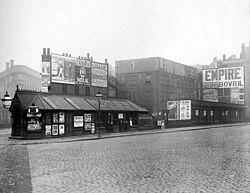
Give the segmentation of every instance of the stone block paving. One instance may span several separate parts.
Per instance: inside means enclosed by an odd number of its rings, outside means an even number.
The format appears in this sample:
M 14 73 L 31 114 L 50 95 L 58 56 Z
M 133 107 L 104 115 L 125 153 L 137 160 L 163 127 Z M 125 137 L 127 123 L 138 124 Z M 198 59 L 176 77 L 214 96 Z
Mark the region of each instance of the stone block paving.
M 133 192 L 137 193 L 154 192 L 200 192 L 226 192 L 245 193 L 250 192 L 250 130 L 249 126 L 240 126 L 202 130 L 186 132 L 161 133 L 153 135 L 144 135 L 96 140 L 68 142 L 62 143 L 38 144 L 28 145 L 30 173 L 33 192 L 76 192 L 100 193 L 105 192 L 120 193 Z

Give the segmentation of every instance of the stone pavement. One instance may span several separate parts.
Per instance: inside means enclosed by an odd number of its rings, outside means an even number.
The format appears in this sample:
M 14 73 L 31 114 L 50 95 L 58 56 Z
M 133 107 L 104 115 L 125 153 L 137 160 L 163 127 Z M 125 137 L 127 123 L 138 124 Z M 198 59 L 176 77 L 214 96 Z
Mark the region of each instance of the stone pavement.
M 151 130 L 133 131 L 124 132 L 112 133 L 103 133 L 101 138 L 97 138 L 97 134 L 86 135 L 72 136 L 61 137 L 56 138 L 36 139 L 25 140 L 13 139 L 9 139 L 10 133 L 10 129 L 0 129 L 0 145 L 25 145 L 34 144 L 55 143 L 71 142 L 75 141 L 94 140 L 110 138 L 118 137 L 122 137 L 140 135 L 156 134 L 161 133 L 169 133 L 174 132 L 189 131 L 206 129 L 215 128 L 228 127 L 244 125 L 247 123 L 233 123 L 231 124 L 227 124 L 205 125 L 199 126 L 183 127 L 175 128 L 155 129 Z

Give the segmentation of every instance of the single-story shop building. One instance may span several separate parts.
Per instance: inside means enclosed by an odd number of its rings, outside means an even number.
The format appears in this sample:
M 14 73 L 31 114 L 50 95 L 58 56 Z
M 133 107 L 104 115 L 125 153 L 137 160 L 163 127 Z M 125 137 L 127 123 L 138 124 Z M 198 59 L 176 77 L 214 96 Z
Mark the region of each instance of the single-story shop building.
M 119 132 L 133 130 L 138 130 L 139 116 L 143 117 L 148 114 L 148 110 L 142 108 L 128 100 L 120 99 L 102 99 L 100 100 L 96 97 L 68 95 L 62 95 L 32 91 L 22 90 L 17 90 L 13 100 L 10 109 L 12 121 L 11 128 L 12 126 L 11 138 L 29 139 L 34 138 L 60 137 L 65 136 L 76 135 L 93 134 L 107 132 Z

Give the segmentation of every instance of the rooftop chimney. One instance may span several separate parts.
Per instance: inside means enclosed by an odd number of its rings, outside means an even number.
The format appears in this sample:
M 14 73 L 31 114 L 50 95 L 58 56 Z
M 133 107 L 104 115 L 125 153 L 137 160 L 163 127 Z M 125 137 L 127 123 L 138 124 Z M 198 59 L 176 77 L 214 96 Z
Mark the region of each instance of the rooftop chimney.
M 6 62 L 6 70 L 9 69 L 9 62 Z
M 226 59 L 226 55 L 224 53 L 223 55 L 223 61 L 227 60 Z
M 50 48 L 47 48 L 47 55 L 50 55 Z
M 43 48 L 43 55 L 46 55 L 46 48 Z
M 87 58 L 89 61 L 89 53 L 87 53 Z
M 10 60 L 10 67 L 12 68 L 14 65 L 14 60 Z

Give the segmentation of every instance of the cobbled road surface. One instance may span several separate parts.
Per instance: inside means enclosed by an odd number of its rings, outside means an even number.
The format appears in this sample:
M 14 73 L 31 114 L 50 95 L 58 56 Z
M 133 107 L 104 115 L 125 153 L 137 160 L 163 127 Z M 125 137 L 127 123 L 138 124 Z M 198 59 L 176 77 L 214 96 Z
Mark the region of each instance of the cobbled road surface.
M 1 165 L 0 166 L 0 185 L 2 188 L 0 192 L 22 192 L 27 193 L 32 192 L 37 193 L 42 192 L 46 193 L 65 192 L 73 193 L 84 192 L 102 193 L 103 192 L 114 193 L 133 192 L 137 193 L 170 192 L 202 192 L 207 193 L 226 192 L 245 193 L 250 192 L 250 125 L 243 126 L 218 128 L 202 130 L 167 133 L 123 137 L 95 140 L 71 142 L 27 145 L 23 146 L 0 146 Z

